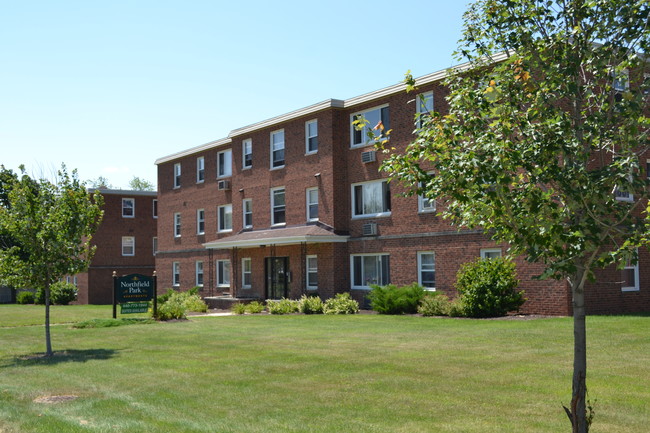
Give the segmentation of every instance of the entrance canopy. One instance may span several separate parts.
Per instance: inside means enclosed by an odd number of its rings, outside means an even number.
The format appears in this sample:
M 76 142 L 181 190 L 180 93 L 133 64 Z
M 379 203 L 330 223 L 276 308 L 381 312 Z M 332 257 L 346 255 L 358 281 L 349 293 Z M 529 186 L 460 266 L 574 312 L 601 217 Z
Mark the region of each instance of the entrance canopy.
M 300 226 L 242 232 L 235 235 L 202 244 L 206 249 L 212 249 L 248 248 L 261 247 L 268 245 L 292 245 L 304 243 L 324 243 L 347 242 L 349 236 L 345 235 L 338 235 L 327 229 L 318 225 L 307 225 Z

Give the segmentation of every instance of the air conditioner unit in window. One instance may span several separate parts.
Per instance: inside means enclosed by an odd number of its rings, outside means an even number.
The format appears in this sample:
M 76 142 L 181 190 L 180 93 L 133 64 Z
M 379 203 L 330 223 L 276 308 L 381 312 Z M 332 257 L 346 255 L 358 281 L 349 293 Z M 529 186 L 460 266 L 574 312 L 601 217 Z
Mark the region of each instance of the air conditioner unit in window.
M 218 190 L 230 190 L 230 181 L 226 180 L 220 180 L 222 181 L 218 181 Z
M 376 160 L 376 151 L 372 150 L 370 151 L 365 151 L 361 153 L 361 159 L 363 163 L 368 163 L 377 161 Z
M 363 236 L 372 236 L 377 235 L 377 224 L 375 223 L 367 223 L 363 224 L 362 229 Z

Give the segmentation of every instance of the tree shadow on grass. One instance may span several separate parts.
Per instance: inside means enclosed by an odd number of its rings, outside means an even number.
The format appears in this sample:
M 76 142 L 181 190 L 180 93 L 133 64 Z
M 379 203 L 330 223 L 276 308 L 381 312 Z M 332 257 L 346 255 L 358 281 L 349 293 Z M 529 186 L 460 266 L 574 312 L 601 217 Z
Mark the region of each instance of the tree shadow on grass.
M 37 366 L 56 365 L 61 363 L 74 362 L 82 363 L 93 360 L 107 360 L 112 358 L 120 351 L 112 349 L 100 349 L 78 350 L 71 349 L 55 351 L 53 355 L 48 357 L 43 353 L 38 353 L 14 357 L 13 359 L 7 359 L 0 362 L 0 368 L 15 367 L 24 367 Z

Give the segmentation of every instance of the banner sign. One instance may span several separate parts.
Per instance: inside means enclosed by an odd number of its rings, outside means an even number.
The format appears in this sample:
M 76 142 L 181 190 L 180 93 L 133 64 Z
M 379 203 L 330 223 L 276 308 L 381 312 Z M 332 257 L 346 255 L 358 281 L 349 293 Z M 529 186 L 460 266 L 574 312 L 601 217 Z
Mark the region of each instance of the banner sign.
M 149 277 L 139 274 L 131 274 L 125 276 L 116 278 L 115 289 L 115 297 L 117 303 L 139 302 L 143 302 L 151 300 L 154 298 L 154 281 L 153 277 Z
M 121 309 L 120 310 L 120 314 L 144 313 L 148 311 L 149 306 L 149 302 L 133 302 L 131 303 L 120 304 Z

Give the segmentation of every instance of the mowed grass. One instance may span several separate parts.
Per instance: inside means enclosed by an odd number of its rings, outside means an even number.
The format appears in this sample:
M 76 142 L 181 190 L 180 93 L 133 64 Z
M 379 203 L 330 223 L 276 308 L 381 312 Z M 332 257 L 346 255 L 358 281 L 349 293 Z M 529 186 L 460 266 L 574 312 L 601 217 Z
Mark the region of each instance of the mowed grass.
M 469 320 L 369 315 L 343 316 L 261 316 L 195 317 L 191 321 L 92 329 L 73 329 L 67 325 L 52 327 L 54 350 L 60 353 L 49 361 L 30 357 L 43 350 L 42 327 L 28 326 L 0 329 L 0 432 L 452 432 L 549 432 L 571 431 L 561 405 L 569 403 L 572 366 L 572 321 L 567 318 L 527 320 Z M 646 432 L 650 421 L 650 317 L 588 317 L 589 395 L 595 402 L 596 417 L 591 432 Z M 76 395 L 77 399 L 56 404 L 36 403 L 35 398 L 55 395 Z

